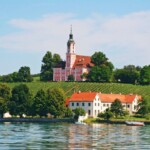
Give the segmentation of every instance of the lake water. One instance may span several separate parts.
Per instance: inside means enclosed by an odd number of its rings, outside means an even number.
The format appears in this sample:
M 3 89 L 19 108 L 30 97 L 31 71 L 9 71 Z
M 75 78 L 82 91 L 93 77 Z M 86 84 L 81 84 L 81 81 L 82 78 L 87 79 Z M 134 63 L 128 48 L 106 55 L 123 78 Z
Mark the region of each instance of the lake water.
M 120 149 L 136 150 L 143 149 L 150 149 L 150 126 L 148 125 L 141 127 L 136 126 L 116 125 L 99 124 L 85 125 L 80 125 L 61 123 L 5 123 L 0 123 L 0 149 L 4 150 L 15 149 L 13 150 L 20 149 L 18 150 L 27 149 L 43 149 L 41 150 L 50 149 L 78 149 L 78 150 L 83 149 L 100 149 L 104 150 L 115 149 L 121 150 Z

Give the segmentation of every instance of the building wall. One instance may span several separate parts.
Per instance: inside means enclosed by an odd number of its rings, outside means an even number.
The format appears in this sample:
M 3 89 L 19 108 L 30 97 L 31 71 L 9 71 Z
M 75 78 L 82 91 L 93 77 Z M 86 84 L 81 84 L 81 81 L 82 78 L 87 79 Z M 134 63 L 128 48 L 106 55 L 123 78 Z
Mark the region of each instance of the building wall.
M 98 113 L 102 112 L 101 111 L 101 102 L 98 95 L 97 94 L 94 100 L 90 102 L 86 102 L 86 100 L 83 100 L 83 102 L 69 102 L 69 108 L 71 108 L 73 110 L 80 107 L 81 108 L 83 108 L 88 116 L 89 117 L 95 117 L 93 118 L 97 117 Z
M 83 108 L 88 116 L 89 117 L 95 117 L 93 118 L 97 117 L 98 113 L 104 112 L 107 108 L 110 108 L 112 103 L 107 103 L 109 102 L 105 103 L 101 102 L 101 101 L 98 95 L 97 94 L 94 100 L 90 102 L 86 102 L 86 100 L 83 100 L 83 102 L 77 102 L 79 101 L 73 102 L 69 102 L 69 108 L 73 109 L 72 110 L 80 107 Z M 122 104 L 124 108 L 124 110 L 130 111 L 128 112 L 131 114 L 137 112 L 138 99 L 137 95 L 136 97 L 132 103 L 122 103 Z M 72 103 L 74 103 L 74 106 L 72 106 Z M 90 115 L 89 113 L 90 110 Z

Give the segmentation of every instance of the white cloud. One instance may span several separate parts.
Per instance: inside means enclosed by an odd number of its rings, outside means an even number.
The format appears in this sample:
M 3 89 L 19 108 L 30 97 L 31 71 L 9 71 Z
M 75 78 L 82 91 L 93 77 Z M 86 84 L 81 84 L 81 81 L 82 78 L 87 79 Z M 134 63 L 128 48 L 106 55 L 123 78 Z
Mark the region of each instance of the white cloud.
M 65 59 L 66 47 L 66 43 L 68 39 L 69 32 L 71 23 L 73 25 L 73 29 L 74 37 L 76 44 L 76 51 L 78 54 L 91 55 L 96 51 L 103 51 L 107 56 L 113 62 L 116 67 L 121 67 L 128 64 L 143 65 L 150 64 L 149 55 L 150 57 L 150 46 L 149 42 L 150 36 L 150 29 L 149 31 L 150 23 L 150 12 L 149 11 L 145 12 L 140 12 L 128 14 L 124 16 L 103 16 L 100 14 L 93 14 L 86 18 L 78 19 L 75 15 L 71 14 L 52 14 L 44 16 L 38 20 L 13 19 L 9 22 L 11 26 L 19 29 L 20 31 L 0 37 L 0 48 L 4 48 L 17 51 L 35 51 L 49 50 L 55 53 L 59 53 Z

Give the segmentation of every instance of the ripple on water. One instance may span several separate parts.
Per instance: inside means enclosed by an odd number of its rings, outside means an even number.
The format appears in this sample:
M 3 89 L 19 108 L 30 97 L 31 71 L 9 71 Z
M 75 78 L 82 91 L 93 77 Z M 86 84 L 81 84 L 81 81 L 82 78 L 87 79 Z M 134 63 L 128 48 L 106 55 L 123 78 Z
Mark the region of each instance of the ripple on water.
M 58 123 L 59 124 L 41 123 L 12 123 L 6 124 L 2 123 L 0 126 L 1 135 L 0 133 L 0 148 L 3 149 L 49 149 L 47 148 L 56 149 L 109 149 L 133 149 L 131 150 L 138 149 L 149 149 L 150 145 L 150 130 L 149 126 L 139 127 L 134 126 L 118 125 L 97 124 L 87 125 L 81 125 Z

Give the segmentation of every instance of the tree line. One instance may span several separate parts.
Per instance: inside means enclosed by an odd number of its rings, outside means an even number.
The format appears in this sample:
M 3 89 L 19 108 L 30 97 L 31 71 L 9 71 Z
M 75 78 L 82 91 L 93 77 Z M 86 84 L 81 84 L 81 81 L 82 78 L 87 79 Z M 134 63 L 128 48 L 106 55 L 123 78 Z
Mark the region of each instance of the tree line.
M 32 116 L 45 117 L 49 114 L 56 118 L 61 117 L 69 117 L 73 116 L 73 112 L 68 108 L 65 105 L 65 94 L 63 90 L 59 88 L 47 89 L 49 90 L 45 91 L 42 89 L 38 90 L 35 96 L 34 97 L 26 84 L 20 84 L 16 86 L 11 90 L 10 89 L 7 85 L 3 84 L 0 84 L 0 117 L 3 117 L 4 113 L 9 112 L 12 116 L 16 116 L 23 117 L 24 114 L 28 116 Z
M 100 52 L 95 52 L 91 57 L 91 62 L 95 65 L 90 68 L 90 72 L 87 74 L 85 73 L 81 74 L 81 78 L 89 82 L 112 82 L 125 83 L 134 84 L 149 85 L 150 83 L 150 65 L 146 65 L 142 67 L 138 66 L 130 65 L 124 66 L 123 68 L 119 69 L 114 69 L 114 67 L 113 63 L 109 61 L 109 60 L 104 53 Z M 57 65 L 64 67 L 65 62 L 63 61 L 62 60 L 59 54 L 52 54 L 49 50 L 44 56 L 42 60 L 41 71 L 39 75 L 41 81 L 52 81 L 53 79 L 53 68 Z M 18 72 L 15 72 L 11 74 L 0 76 L 0 81 L 3 82 L 32 82 L 33 80 L 33 76 L 30 72 L 30 68 L 26 66 L 20 68 Z M 74 77 L 73 75 L 69 75 L 68 77 L 68 81 L 74 81 Z
M 22 84 L 16 85 L 11 91 L 10 88 L 5 84 L 0 84 L 0 117 L 3 118 L 4 113 L 9 112 L 13 117 L 19 116 L 20 118 L 24 117 L 24 115 L 32 117 L 48 117 L 48 115 L 55 118 L 73 117 L 77 120 L 79 115 L 85 115 L 85 113 L 84 109 L 80 108 L 76 108 L 75 110 L 71 110 L 70 108 L 66 107 L 66 99 L 65 94 L 63 90 L 59 88 L 55 88 L 47 89 L 47 92 L 42 89 L 38 90 L 34 97 L 33 95 L 26 84 Z M 127 115 L 128 113 L 123 107 L 122 103 L 119 99 L 115 99 L 110 108 L 106 109 L 104 113 L 101 113 L 97 116 L 108 120 L 112 117 L 115 116 L 116 118 Z M 139 111 L 136 113 L 143 117 L 147 117 L 147 116 L 150 112 L 150 106 L 146 97 L 144 97 L 142 101 L 140 101 L 138 106 L 137 109 Z

